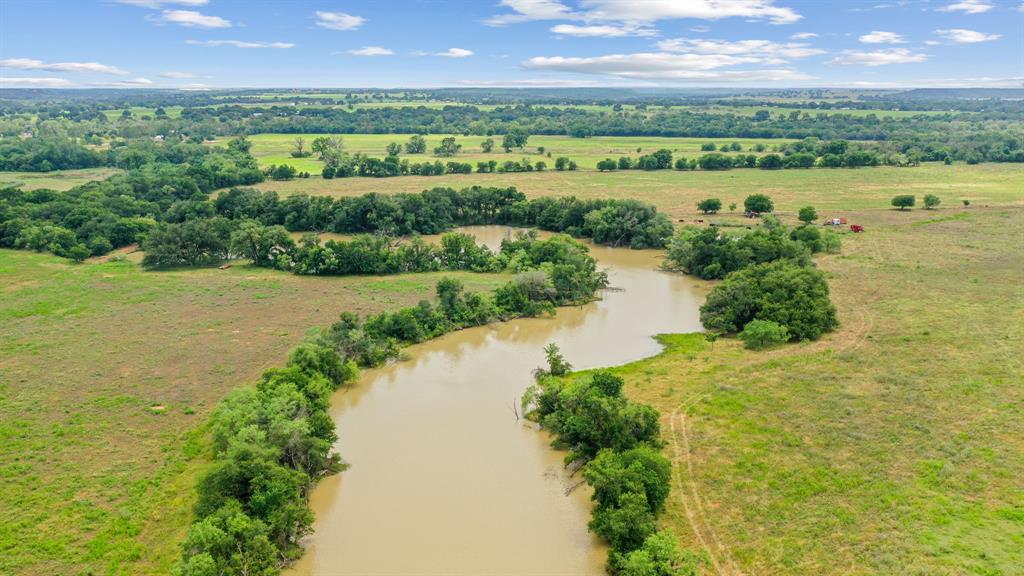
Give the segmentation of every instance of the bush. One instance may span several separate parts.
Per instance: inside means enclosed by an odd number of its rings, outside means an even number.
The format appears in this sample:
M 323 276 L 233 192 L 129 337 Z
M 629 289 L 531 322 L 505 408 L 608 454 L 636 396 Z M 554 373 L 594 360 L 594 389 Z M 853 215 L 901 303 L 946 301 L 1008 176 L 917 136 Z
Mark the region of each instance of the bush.
M 733 273 L 711 291 L 700 311 L 702 324 L 709 330 L 732 333 L 738 332 L 754 319 L 771 321 L 787 328 L 790 340 L 816 339 L 838 326 L 836 311 L 829 298 L 829 289 L 822 272 L 812 266 L 802 266 L 786 260 L 751 266 Z
M 757 161 L 757 168 L 772 170 L 783 168 L 783 163 L 782 158 L 776 154 L 768 154 L 760 157 Z
M 930 210 L 936 207 L 941 204 L 941 199 L 937 196 L 933 194 L 928 194 L 923 197 L 924 207 Z
M 758 350 L 777 345 L 786 342 L 789 337 L 787 328 L 775 322 L 755 319 L 747 323 L 739 336 L 747 349 Z
M 891 205 L 898 208 L 900 210 L 905 210 L 914 206 L 916 202 L 916 197 L 912 195 L 897 195 L 891 199 Z
M 744 201 L 744 207 L 747 212 L 764 213 L 769 213 L 773 212 L 774 208 L 773 202 L 769 196 L 762 194 L 754 194 L 747 197 Z
M 717 213 L 722 207 L 722 203 L 720 199 L 715 198 L 703 199 L 697 203 L 697 208 L 705 214 L 710 214 Z

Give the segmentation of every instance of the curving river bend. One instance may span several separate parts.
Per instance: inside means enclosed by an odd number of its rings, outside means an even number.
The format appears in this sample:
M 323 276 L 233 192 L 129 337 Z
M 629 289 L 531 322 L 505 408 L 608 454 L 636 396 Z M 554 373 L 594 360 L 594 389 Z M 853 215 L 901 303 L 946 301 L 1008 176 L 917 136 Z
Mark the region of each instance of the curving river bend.
M 370 575 L 602 575 L 607 549 L 586 530 L 590 514 L 589 492 L 584 485 L 566 497 L 565 490 L 579 479 L 569 479 L 561 464 L 564 454 L 549 448 L 549 436 L 516 419 L 512 405 L 532 382 L 531 370 L 544 364 L 542 347 L 555 341 L 576 369 L 618 365 L 659 353 L 653 334 L 701 331 L 698 309 L 707 291 L 689 277 L 657 271 L 661 252 L 591 247 L 591 252 L 608 272 L 611 286 L 600 301 L 582 307 L 560 308 L 554 318 L 523 319 L 455 332 L 406 349 L 408 360 L 363 372 L 358 384 L 335 395 L 331 410 L 340 438 L 336 447 L 352 468 L 320 481 L 310 497 L 317 518 L 304 555 L 289 573 L 299 576 Z M 498 247 L 508 228 L 490 226 L 461 228 L 492 248 Z

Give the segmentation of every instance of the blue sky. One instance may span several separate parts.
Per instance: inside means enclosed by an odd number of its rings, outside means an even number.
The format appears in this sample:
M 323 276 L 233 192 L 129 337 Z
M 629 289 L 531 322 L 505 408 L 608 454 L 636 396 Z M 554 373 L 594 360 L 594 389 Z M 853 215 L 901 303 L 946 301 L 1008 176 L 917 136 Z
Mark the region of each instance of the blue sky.
M 1018 0 L 867 0 L 861 1 L 741 0 L 390 0 L 334 2 L 207 0 L 0 0 L 0 87 L 427 87 L 450 86 L 721 86 L 766 87 L 810 86 L 871 88 L 953 86 L 1024 87 L 1024 3 Z

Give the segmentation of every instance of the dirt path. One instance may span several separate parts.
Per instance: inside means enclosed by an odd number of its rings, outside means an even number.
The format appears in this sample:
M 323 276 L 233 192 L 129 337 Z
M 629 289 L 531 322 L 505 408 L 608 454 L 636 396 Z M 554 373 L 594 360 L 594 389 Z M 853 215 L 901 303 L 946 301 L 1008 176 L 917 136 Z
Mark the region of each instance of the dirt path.
M 718 536 L 709 520 L 693 474 L 693 459 L 691 454 L 686 411 L 706 396 L 705 394 L 677 407 L 670 416 L 671 441 L 673 450 L 672 462 L 676 486 L 676 493 L 682 504 L 691 528 L 701 546 L 707 553 L 715 574 L 722 576 L 740 576 L 744 573 L 737 566 L 728 547 Z

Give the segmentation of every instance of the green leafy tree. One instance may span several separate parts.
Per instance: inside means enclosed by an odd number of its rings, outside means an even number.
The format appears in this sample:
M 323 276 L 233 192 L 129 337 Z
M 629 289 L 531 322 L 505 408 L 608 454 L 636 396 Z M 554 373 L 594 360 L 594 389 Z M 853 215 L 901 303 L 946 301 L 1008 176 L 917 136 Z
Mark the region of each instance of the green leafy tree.
M 565 359 L 556 343 L 549 343 L 544 349 L 546 361 L 548 365 L 547 374 L 554 376 L 563 376 L 572 371 L 572 365 L 568 362 Z
M 788 331 L 786 327 L 772 321 L 754 319 L 746 324 L 739 337 L 744 343 L 745 347 L 749 349 L 758 350 L 774 346 L 786 342 L 789 338 Z
M 483 153 L 491 153 L 493 149 L 495 142 L 493 138 L 488 138 L 481 143 L 481 149 Z
M 276 576 L 279 572 L 277 551 L 268 538 L 269 530 L 264 523 L 247 515 L 237 501 L 229 501 L 214 513 L 193 524 L 183 545 L 183 557 L 178 569 L 179 576 Z
M 630 552 L 624 556 L 616 564 L 615 573 L 619 576 L 699 576 L 701 567 L 705 564 L 704 557 L 692 552 L 684 552 L 679 549 L 677 539 L 674 533 L 668 530 L 662 530 L 648 536 L 640 549 Z
M 446 137 L 442 139 L 440 146 L 434 148 L 435 155 L 443 157 L 450 157 L 454 156 L 458 153 L 462 146 L 456 142 L 456 137 Z
M 402 145 L 397 142 L 392 142 L 387 145 L 386 150 L 386 154 L 389 156 L 397 156 L 401 154 L 402 150 Z
M 916 197 L 912 195 L 897 195 L 891 199 L 891 205 L 902 211 L 913 207 L 916 203 Z
M 405 145 L 405 150 L 407 154 L 422 154 L 426 152 L 427 146 L 426 140 L 423 135 L 413 135 Z
M 697 208 L 705 214 L 714 214 L 721 210 L 722 206 L 721 200 L 717 198 L 709 198 L 699 201 L 697 204 Z
M 762 194 L 754 194 L 747 197 L 744 201 L 744 207 L 747 212 L 762 213 L 769 213 L 773 212 L 774 208 L 773 202 L 769 196 Z
M 590 529 L 608 542 L 614 551 L 621 553 L 627 553 L 641 547 L 646 539 L 656 531 L 656 521 L 643 492 L 626 492 L 621 495 L 614 506 L 599 507 L 594 510 L 592 519 L 589 524 Z
M 932 194 L 928 194 L 924 196 L 923 200 L 925 208 L 930 210 L 935 208 L 941 204 L 941 199 L 936 195 Z
M 798 214 L 798 219 L 805 224 L 809 224 L 816 220 L 818 216 L 814 207 L 810 206 L 806 206 L 799 209 Z
M 85 244 L 78 244 L 68 250 L 67 257 L 77 263 L 81 263 L 91 255 L 91 251 Z

